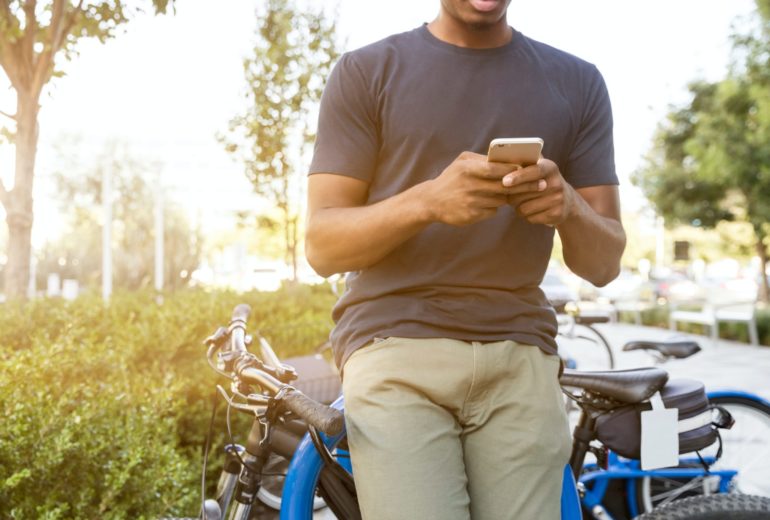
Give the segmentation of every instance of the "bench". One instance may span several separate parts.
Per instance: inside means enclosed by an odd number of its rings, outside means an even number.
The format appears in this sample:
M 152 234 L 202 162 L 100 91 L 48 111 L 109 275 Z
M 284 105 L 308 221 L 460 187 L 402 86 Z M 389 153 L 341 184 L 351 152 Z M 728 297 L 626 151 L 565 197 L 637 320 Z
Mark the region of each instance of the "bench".
M 670 309 L 669 322 L 671 330 L 677 330 L 677 323 L 692 323 L 699 324 L 709 327 L 712 340 L 715 345 L 718 339 L 719 324 L 730 322 L 745 323 L 748 328 L 749 338 L 752 345 L 759 345 L 756 317 L 756 306 L 754 301 L 716 302 L 707 300 L 695 302 L 691 301 L 670 302 Z M 693 306 L 698 308 L 693 310 Z
M 642 313 L 648 310 L 655 309 L 657 306 L 656 302 L 651 300 L 638 298 L 640 299 L 627 299 L 617 300 L 612 303 L 615 319 L 617 322 L 621 312 L 632 314 L 636 325 L 642 325 Z

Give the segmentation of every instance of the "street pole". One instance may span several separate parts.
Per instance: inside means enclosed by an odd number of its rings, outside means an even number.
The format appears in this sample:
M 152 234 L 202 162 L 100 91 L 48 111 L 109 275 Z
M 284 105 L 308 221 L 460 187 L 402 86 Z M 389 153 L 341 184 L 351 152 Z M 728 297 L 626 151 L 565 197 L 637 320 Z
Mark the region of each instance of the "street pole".
M 112 207 L 113 202 L 112 191 L 112 164 L 105 164 L 103 170 L 102 185 L 103 218 L 102 249 L 102 295 L 104 302 L 108 301 L 112 292 L 112 251 L 111 247 Z
M 155 213 L 155 246 L 154 285 L 156 292 L 161 293 L 164 285 L 164 235 L 163 194 L 160 174 L 158 175 L 156 182 Z
M 662 216 L 658 216 L 656 219 L 656 239 L 655 262 L 655 266 L 658 270 L 664 266 L 665 258 L 665 231 L 664 220 Z

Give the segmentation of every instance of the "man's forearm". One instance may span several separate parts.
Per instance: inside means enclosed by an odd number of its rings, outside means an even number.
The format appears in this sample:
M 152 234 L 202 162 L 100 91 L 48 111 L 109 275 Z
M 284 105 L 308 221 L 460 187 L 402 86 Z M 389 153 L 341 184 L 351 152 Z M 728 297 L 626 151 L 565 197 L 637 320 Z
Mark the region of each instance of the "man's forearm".
M 367 205 L 368 185 L 360 180 L 331 173 L 310 176 L 308 192 L 309 208 L 308 226 L 306 234 L 306 255 L 311 265 L 320 275 L 327 276 L 336 273 L 359 270 L 372 266 L 431 223 L 438 222 L 453 226 L 465 226 L 493 217 L 500 206 L 507 205 L 509 195 L 539 191 L 538 182 L 526 182 L 507 187 L 502 185 L 501 179 L 512 171 L 512 165 L 487 161 L 486 156 L 463 151 L 439 176 L 415 185 L 404 191 L 374 204 Z
M 574 213 L 571 217 L 557 227 L 562 242 L 564 259 L 568 267 L 576 274 L 598 286 L 606 285 L 618 275 L 620 268 L 620 260 L 625 248 L 626 238 L 621 222 L 615 218 L 599 215 L 582 197 L 578 197 Z
M 306 255 L 311 266 L 322 276 L 363 269 L 376 263 L 401 244 L 419 232 L 432 222 L 432 218 L 421 197 L 424 185 L 417 185 L 395 196 L 371 205 L 363 206 L 322 208 L 315 211 L 309 218 L 306 236 Z

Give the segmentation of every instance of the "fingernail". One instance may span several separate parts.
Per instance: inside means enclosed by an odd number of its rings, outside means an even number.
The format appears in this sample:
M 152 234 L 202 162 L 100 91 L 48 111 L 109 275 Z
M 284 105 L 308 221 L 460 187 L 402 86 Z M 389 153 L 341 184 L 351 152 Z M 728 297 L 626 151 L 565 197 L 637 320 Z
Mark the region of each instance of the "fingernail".
M 540 179 L 538 183 L 538 191 L 542 191 L 546 189 L 547 185 L 547 183 L 544 179 Z
M 508 187 L 512 186 L 513 184 L 513 177 L 511 176 L 505 176 L 502 180 L 502 182 L 503 186 Z

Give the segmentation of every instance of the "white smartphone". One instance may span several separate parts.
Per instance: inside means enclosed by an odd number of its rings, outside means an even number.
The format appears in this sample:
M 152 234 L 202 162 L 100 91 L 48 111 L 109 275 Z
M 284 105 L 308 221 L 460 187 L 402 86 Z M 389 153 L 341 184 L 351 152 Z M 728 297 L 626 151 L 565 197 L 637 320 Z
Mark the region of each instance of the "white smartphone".
M 493 162 L 500 162 L 516 164 L 523 166 L 535 164 L 539 160 L 544 141 L 540 138 L 533 137 L 529 138 L 497 138 L 492 140 L 489 146 L 488 155 L 488 161 Z

